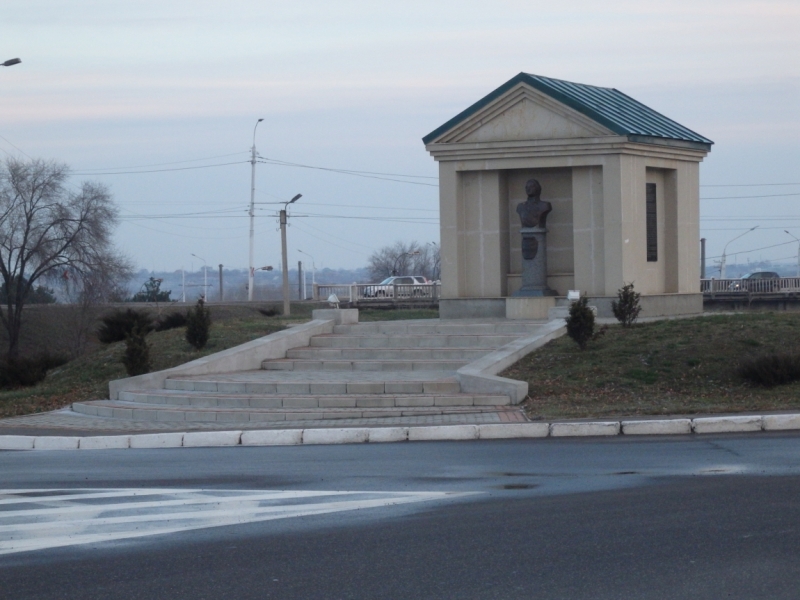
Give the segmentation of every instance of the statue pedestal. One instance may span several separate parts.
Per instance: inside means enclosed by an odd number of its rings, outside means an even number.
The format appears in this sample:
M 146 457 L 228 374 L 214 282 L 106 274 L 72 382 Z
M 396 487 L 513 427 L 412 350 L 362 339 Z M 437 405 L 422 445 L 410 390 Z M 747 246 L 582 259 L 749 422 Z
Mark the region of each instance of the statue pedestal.
M 521 227 L 523 264 L 522 275 L 522 287 L 512 296 L 521 297 L 554 296 L 558 294 L 547 287 L 546 233 L 547 229 L 539 227 Z

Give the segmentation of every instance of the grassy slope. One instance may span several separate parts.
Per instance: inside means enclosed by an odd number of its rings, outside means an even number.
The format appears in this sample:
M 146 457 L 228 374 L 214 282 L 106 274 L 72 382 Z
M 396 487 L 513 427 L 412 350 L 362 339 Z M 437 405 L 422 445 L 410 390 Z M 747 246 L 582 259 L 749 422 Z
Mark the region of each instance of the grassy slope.
M 46 379 L 36 387 L 0 392 L 0 418 L 57 409 L 76 401 L 108 397 L 108 381 L 127 376 L 121 361 L 125 343 L 119 342 L 105 346 L 97 344 L 86 354 L 48 373 Z M 202 351 L 196 351 L 184 340 L 184 328 L 149 334 L 152 370 L 159 370 L 176 366 L 197 358 L 235 346 L 282 329 L 288 324 L 307 321 L 311 316 L 308 307 L 292 307 L 293 315 L 287 319 L 280 317 L 265 317 L 254 308 L 246 306 L 232 306 L 216 307 L 211 305 L 213 323 L 208 344 Z M 438 318 L 438 312 L 434 310 L 365 310 L 360 312 L 360 320 L 365 321 L 398 319 Z M 40 319 L 32 321 L 27 333 L 31 341 L 31 347 L 48 347 L 46 333 L 55 331 L 51 324 L 60 309 L 56 306 L 56 313 L 43 311 Z M 184 308 L 169 307 L 180 311 Z
M 647 415 L 794 409 L 800 406 L 800 382 L 769 389 L 747 385 L 736 374 L 736 366 L 744 356 L 798 346 L 800 339 L 800 315 L 788 313 L 754 313 L 737 315 L 722 315 L 639 324 L 627 329 L 614 325 L 583 353 L 567 335 L 552 342 L 509 368 L 501 375 L 529 381 L 530 387 L 526 409 L 533 418 L 586 417 L 612 415 Z

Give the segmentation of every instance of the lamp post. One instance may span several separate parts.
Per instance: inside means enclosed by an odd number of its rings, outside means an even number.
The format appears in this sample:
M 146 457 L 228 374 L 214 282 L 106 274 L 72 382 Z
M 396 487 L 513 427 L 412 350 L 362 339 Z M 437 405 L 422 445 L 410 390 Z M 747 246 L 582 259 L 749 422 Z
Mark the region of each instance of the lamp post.
M 255 182 L 256 154 L 255 137 L 258 124 L 265 119 L 259 118 L 254 126 L 253 137 L 253 143 L 251 149 L 251 193 L 249 213 L 250 224 L 249 237 L 249 262 L 248 285 L 248 301 L 253 301 L 254 265 L 254 204 Z
M 789 230 L 784 230 L 785 232 L 798 242 L 798 255 L 797 262 L 798 260 L 796 276 L 800 279 L 800 239 L 795 236 L 788 231 Z
M 293 203 L 302 197 L 302 194 L 297 194 L 289 201 L 284 204 L 284 208 L 280 212 L 281 244 L 282 242 L 282 263 L 283 295 L 283 314 L 286 316 L 290 315 L 289 284 L 288 281 L 288 268 L 287 245 L 286 237 L 287 211 L 288 205 Z
M 302 254 L 309 256 L 312 260 L 312 297 L 314 292 L 313 292 L 315 284 L 315 264 L 314 257 L 308 253 L 298 249 L 297 251 Z
M 729 244 L 734 241 L 742 237 L 748 233 L 758 228 L 758 225 L 753 227 L 736 237 L 730 240 L 725 246 L 721 257 L 720 268 L 720 278 L 724 280 L 726 277 L 726 251 Z
M 416 251 L 402 253 L 395 259 L 391 275 L 393 276 L 397 276 L 397 264 L 399 260 L 405 256 L 412 256 L 421 254 L 419 250 L 414 250 Z
M 204 284 L 203 295 L 204 301 L 208 302 L 207 293 L 207 267 L 205 259 L 197 255 L 192 253 L 191 255 L 203 261 L 204 265 Z
M 2 66 L 7 67 L 15 65 L 21 63 L 21 59 L 17 58 L 13 58 L 5 61 L 2 63 Z

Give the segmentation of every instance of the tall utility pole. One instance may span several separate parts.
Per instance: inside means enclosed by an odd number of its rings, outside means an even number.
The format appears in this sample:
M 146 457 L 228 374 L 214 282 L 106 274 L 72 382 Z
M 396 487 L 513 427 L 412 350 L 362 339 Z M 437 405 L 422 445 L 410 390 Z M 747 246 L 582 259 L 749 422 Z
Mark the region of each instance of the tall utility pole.
M 303 196 L 301 194 L 297 194 L 289 201 L 285 203 L 284 208 L 280 212 L 281 244 L 282 242 L 282 271 L 283 305 L 283 314 L 286 316 L 290 315 L 290 302 L 288 276 L 288 263 L 286 235 L 287 215 L 286 210 L 289 204 L 293 203 Z
M 220 302 L 222 302 L 224 297 L 223 278 L 223 265 L 219 263 L 219 298 Z
M 248 301 L 253 301 L 254 269 L 254 203 L 255 185 L 256 149 L 255 140 L 257 125 L 265 119 L 261 118 L 256 121 L 253 134 L 253 143 L 251 149 L 251 193 L 249 213 L 250 222 L 249 241 L 249 262 L 248 285 Z

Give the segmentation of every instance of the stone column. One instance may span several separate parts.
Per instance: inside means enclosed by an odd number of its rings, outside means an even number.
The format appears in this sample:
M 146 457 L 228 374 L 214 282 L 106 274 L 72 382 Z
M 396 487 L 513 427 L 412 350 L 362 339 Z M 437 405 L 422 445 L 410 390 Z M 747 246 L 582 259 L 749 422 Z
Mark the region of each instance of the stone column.
M 546 228 L 538 227 L 521 227 L 522 243 L 522 287 L 513 295 L 525 297 L 548 296 L 555 296 L 556 292 L 547 287 Z

